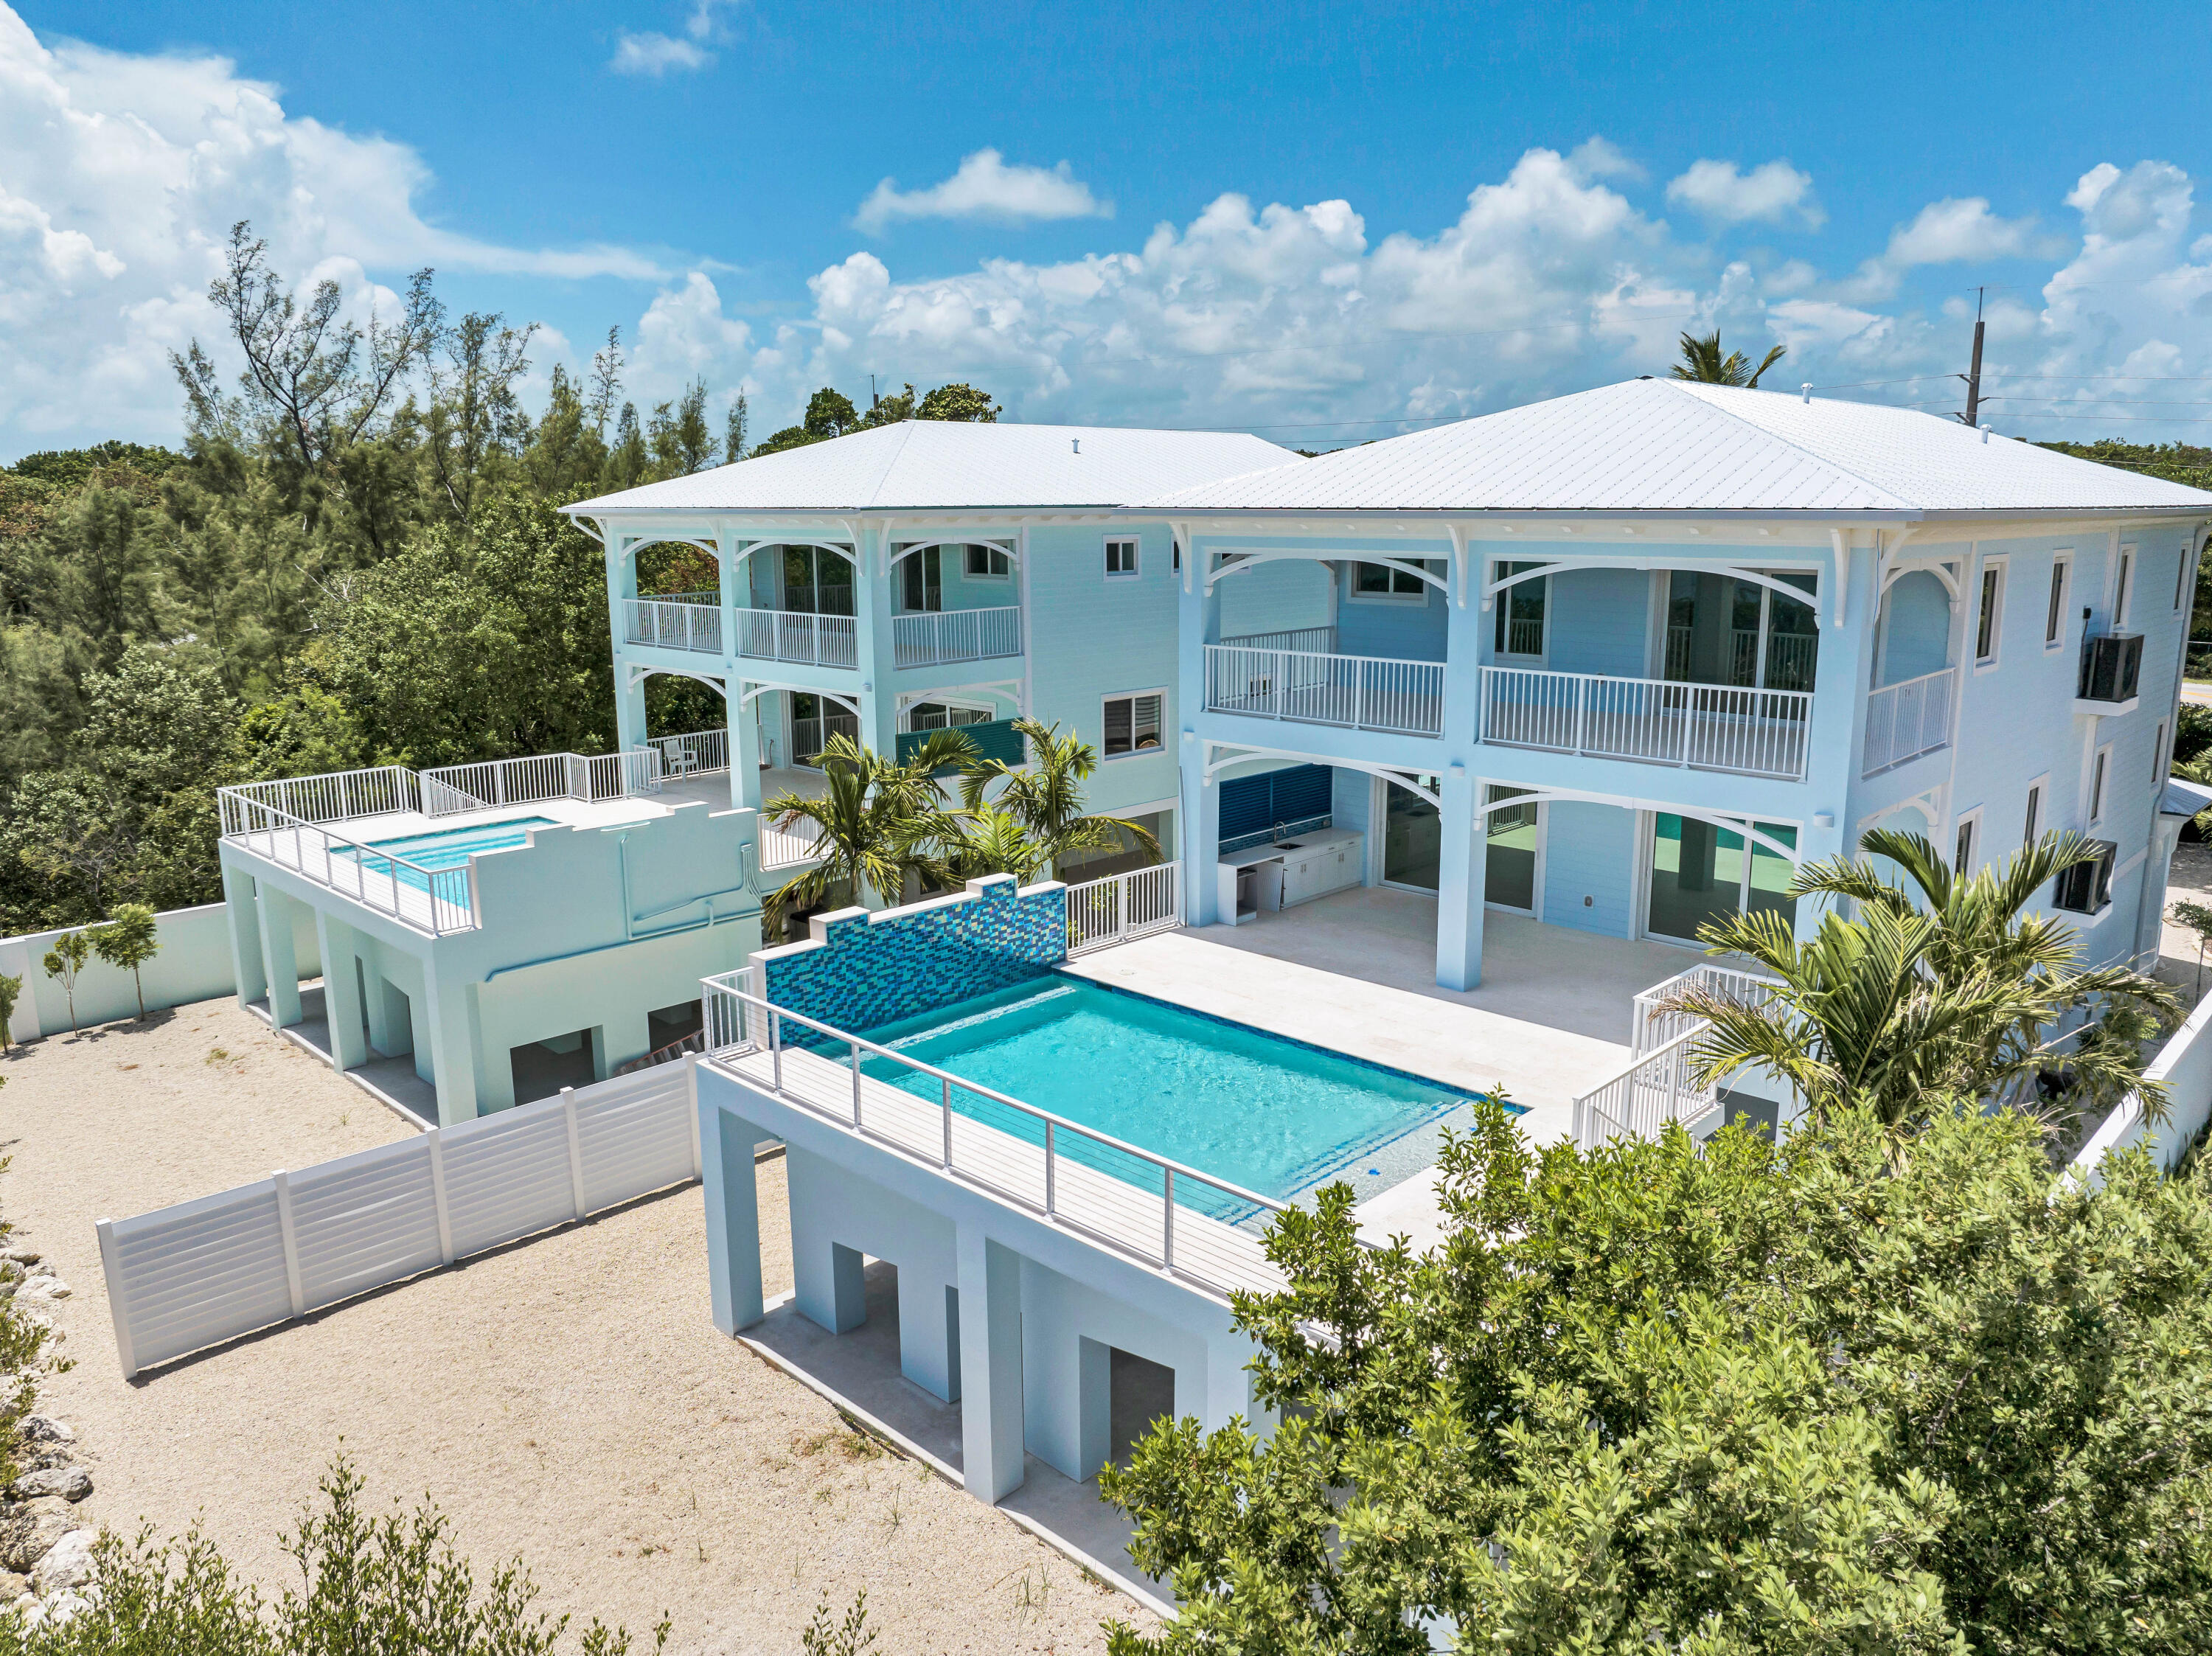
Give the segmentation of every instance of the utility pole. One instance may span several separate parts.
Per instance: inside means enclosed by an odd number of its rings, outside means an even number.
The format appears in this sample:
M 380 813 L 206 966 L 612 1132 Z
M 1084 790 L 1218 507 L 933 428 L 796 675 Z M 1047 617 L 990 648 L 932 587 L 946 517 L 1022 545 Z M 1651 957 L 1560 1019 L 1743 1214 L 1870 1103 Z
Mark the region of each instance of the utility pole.
M 1964 422 L 1970 427 L 1977 427 L 1984 335 L 1984 323 L 1982 315 L 1984 288 L 1977 288 L 1977 314 L 1973 331 L 1970 371 L 1965 377 L 1967 391 Z
M 871 411 L 873 412 L 879 409 L 879 398 L 876 387 L 876 376 L 872 372 L 870 375 L 871 387 Z M 1978 367 L 1978 325 L 1977 370 Z

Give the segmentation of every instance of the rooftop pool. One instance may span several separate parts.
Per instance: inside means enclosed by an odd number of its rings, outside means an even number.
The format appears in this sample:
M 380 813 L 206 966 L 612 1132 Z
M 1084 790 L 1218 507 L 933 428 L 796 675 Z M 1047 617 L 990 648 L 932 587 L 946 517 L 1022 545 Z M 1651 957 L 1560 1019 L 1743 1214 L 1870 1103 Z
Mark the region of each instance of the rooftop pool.
M 1462 1089 L 1064 974 L 1050 973 L 1033 981 L 867 1034 L 875 1043 L 1058 1116 L 1274 1200 L 1286 1200 L 1342 1176 L 1363 1199 L 1432 1164 L 1434 1146 L 1448 1118 L 1467 1114 L 1474 1095 Z M 954 1089 L 954 1110 L 1041 1143 L 1040 1124 Z M 940 1085 L 931 1078 L 878 1058 L 866 1067 L 875 1077 L 936 1101 Z M 1063 1132 L 1059 1149 L 1122 1178 L 1121 1158 L 1099 1146 L 1096 1157 Z
M 415 870 L 438 872 L 463 866 L 474 854 L 517 848 L 526 844 L 532 829 L 558 826 L 555 819 L 535 816 L 371 842 L 368 849 L 386 852 L 410 865 L 392 870 L 376 870 L 374 858 L 367 858 L 373 871 L 396 871 L 402 882 L 420 889 L 427 883 Z

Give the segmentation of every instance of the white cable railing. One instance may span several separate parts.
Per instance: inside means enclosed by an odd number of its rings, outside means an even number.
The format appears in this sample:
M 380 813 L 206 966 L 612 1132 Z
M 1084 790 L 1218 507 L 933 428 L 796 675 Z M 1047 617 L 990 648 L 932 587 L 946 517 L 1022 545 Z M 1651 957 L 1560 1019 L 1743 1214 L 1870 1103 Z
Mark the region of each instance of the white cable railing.
M 702 980 L 709 1062 L 732 1078 L 969 1186 L 985 1190 L 1065 1229 L 1213 1292 L 1279 1290 L 1285 1281 L 1261 1247 L 1264 1222 L 1285 1205 L 822 1022 L 776 1006 L 737 986 L 733 974 Z
M 1917 756 L 1945 748 L 1949 741 L 1956 669 L 1948 668 L 1876 689 L 1869 697 L 1865 731 L 1863 775 L 1869 777 Z
M 1066 887 L 1068 955 L 1072 957 L 1184 924 L 1180 862 L 1171 861 Z
M 1443 729 L 1444 664 L 1351 655 L 1214 645 L 1206 646 L 1207 709 L 1297 722 L 1439 737 Z
M 639 749 L 622 753 L 596 755 L 561 753 L 447 767 L 421 773 L 423 814 L 434 817 L 563 798 L 586 803 L 659 793 L 661 760 L 655 750 Z
M 1482 741 L 1492 744 L 1531 748 L 1796 780 L 1805 776 L 1812 695 L 1807 693 L 1487 666 L 1482 670 Z
M 1019 607 L 1009 606 L 979 610 L 935 611 L 896 616 L 892 618 L 894 664 L 900 669 L 1019 655 L 1023 652 Z
M 1575 1145 L 1588 1151 L 1614 1138 L 1627 1137 L 1656 1137 L 1668 1122 L 1693 1123 L 1717 1107 L 1717 1091 L 1694 1084 L 1688 1048 L 1707 1026 L 1702 1021 L 1639 1057 L 1596 1088 L 1573 1099 L 1571 1128 Z
M 857 664 L 856 621 L 849 616 L 757 609 L 738 611 L 738 654 L 744 658 L 849 668 Z
M 719 606 L 659 597 L 623 600 L 624 640 L 629 644 L 652 646 L 718 655 L 722 653 L 721 610 Z
M 1336 652 L 1337 629 L 1334 624 L 1224 637 L 1218 641 L 1221 646 L 1333 654 Z
M 261 806 L 298 821 L 313 823 L 362 818 L 418 810 L 422 796 L 416 773 L 398 766 L 387 766 L 313 776 L 235 785 L 218 790 L 222 834 L 227 835 L 244 831 L 246 805 Z
M 644 745 L 659 755 L 662 778 L 698 776 L 727 773 L 730 764 L 728 731 L 725 729 L 715 729 L 649 739 Z
M 475 929 L 471 866 L 430 869 L 246 797 L 241 790 L 224 789 L 220 795 L 225 838 L 269 861 L 434 936 Z

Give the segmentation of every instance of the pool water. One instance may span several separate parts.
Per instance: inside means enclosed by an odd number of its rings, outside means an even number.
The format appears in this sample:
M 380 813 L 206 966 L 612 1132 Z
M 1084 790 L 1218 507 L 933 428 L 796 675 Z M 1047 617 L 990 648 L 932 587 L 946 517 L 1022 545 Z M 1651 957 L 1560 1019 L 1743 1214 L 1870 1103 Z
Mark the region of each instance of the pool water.
M 1468 1092 L 1071 976 L 1053 974 L 870 1034 L 881 1046 L 1261 1195 L 1282 1200 L 1348 1172 L 1357 1185 L 1382 1175 L 1386 1148 L 1469 1107 Z M 1061 1134 L 1058 1149 L 1137 1184 L 1155 1177 L 1143 1163 Z M 954 1109 L 1037 1143 L 1043 1135 L 1035 1122 L 954 1089 Z M 881 1079 L 934 1101 L 939 1083 L 879 1059 L 871 1069 Z
M 555 819 L 533 816 L 370 843 L 374 849 L 384 851 L 422 868 L 435 871 L 461 866 L 473 854 L 520 847 L 526 844 L 531 829 L 557 826 Z
M 377 867 L 378 859 L 341 848 L 338 854 L 352 856 L 367 863 L 371 871 L 394 874 L 402 883 L 422 890 L 429 884 L 428 875 L 464 866 L 471 855 L 519 847 L 526 844 L 531 829 L 558 826 L 555 819 L 531 816 L 372 842 L 369 850 L 386 852 L 408 865 Z

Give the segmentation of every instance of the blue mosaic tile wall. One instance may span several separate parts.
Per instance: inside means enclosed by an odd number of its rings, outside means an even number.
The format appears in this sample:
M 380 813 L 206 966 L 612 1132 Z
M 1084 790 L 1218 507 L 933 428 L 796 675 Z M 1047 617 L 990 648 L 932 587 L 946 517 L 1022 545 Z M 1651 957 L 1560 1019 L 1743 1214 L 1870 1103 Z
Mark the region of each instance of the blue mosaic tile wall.
M 1039 976 L 1066 960 L 1066 934 L 1065 888 L 1055 885 L 1018 896 L 1015 878 L 1001 874 L 976 883 L 975 897 L 915 912 L 895 911 L 873 921 L 858 913 L 827 921 L 825 942 L 773 953 L 765 961 L 764 997 L 773 1004 L 855 1034 L 934 1010 Z

